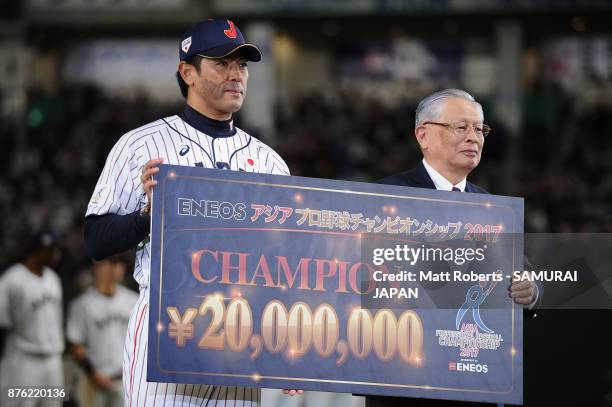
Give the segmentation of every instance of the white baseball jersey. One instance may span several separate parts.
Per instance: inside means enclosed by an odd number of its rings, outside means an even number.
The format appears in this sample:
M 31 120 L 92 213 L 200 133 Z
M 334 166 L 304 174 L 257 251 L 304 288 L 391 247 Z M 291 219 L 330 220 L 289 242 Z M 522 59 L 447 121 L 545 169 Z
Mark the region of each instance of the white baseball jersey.
M 64 349 L 62 310 L 62 289 L 60 280 L 56 273 L 48 267 L 44 267 L 40 277 L 32 273 L 22 264 L 14 264 L 0 278 L 0 326 L 8 329 L 6 343 L 5 354 L 16 352 L 43 356 L 60 355 Z
M 122 286 L 117 286 L 115 293 L 111 296 L 103 295 L 95 287 L 91 287 L 71 303 L 67 321 L 66 334 L 69 341 L 85 347 L 88 358 L 96 369 L 107 376 L 116 376 L 122 372 L 122 354 L 130 315 L 133 307 L 138 299 L 138 295 L 132 291 Z
M 139 210 L 147 204 L 147 198 L 140 180 L 142 169 L 146 162 L 154 158 L 163 157 L 166 164 L 180 165 L 285 175 L 289 175 L 288 167 L 276 152 L 260 141 L 237 128 L 234 135 L 227 137 L 211 137 L 188 124 L 180 116 L 176 115 L 147 124 L 124 135 L 116 144 L 110 152 L 87 209 L 87 215 L 120 214 L 129 214 Z M 152 383 L 146 382 L 150 261 L 150 242 L 137 251 L 134 272 L 134 277 L 140 286 L 140 296 L 131 316 L 124 351 L 124 371 L 125 407 L 146 406 L 200 406 L 216 400 L 222 400 L 227 406 L 257 406 L 260 400 L 260 389 L 250 388 L 199 385 L 179 385 L 167 383 Z
M 0 363 L 0 388 L 23 386 L 63 386 L 63 368 L 61 359 L 64 348 L 62 313 L 62 290 L 59 278 L 50 268 L 44 268 L 41 276 L 34 275 L 22 264 L 14 264 L 0 278 L 0 326 L 8 329 L 3 357 Z M 60 407 L 61 401 L 51 399 L 35 400 L 28 403 L 21 399 L 6 399 L 2 401 L 8 407 L 28 405 L 51 407 Z

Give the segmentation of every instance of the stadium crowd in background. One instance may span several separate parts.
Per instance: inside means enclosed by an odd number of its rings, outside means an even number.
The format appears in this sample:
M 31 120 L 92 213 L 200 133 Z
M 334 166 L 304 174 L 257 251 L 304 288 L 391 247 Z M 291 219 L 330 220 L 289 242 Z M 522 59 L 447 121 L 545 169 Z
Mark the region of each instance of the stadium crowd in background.
M 30 95 L 28 114 L 29 134 L 25 145 L 15 146 L 10 127 L 2 127 L 2 139 L 9 143 L 0 151 L 4 177 L 0 178 L 0 208 L 6 216 L 2 217 L 0 258 L 8 265 L 19 247 L 19 234 L 46 226 L 62 233 L 67 254 L 59 270 L 70 276 L 86 263 L 82 242 L 82 214 L 105 156 L 122 133 L 155 117 L 176 113 L 178 105 L 156 105 L 145 98 L 127 99 L 110 98 L 94 87 L 79 86 L 61 89 L 54 95 Z M 518 191 L 512 191 L 505 179 L 506 159 L 511 137 L 501 124 L 491 122 L 492 132 L 485 147 L 488 159 L 472 176 L 478 183 L 495 194 L 524 196 L 526 201 L 526 232 L 612 232 L 612 144 L 606 141 L 612 130 L 612 98 L 603 94 L 587 106 L 580 105 L 570 96 L 553 86 L 542 85 L 524 97 L 524 123 L 516 157 Z M 394 107 L 388 107 L 380 100 L 348 90 L 337 89 L 333 92 L 303 94 L 294 101 L 292 111 L 278 108 L 277 133 L 288 135 L 275 142 L 295 175 L 370 182 L 396 172 L 418 160 L 418 152 L 411 135 L 415 102 L 421 95 L 409 95 Z M 254 129 L 248 129 L 265 141 L 268 137 Z M 484 98 L 485 108 L 493 109 Z
M 55 268 L 63 283 L 64 307 L 82 292 L 90 262 L 83 248 L 83 215 L 106 156 L 119 137 L 127 131 L 157 118 L 178 113 L 180 104 L 158 104 L 145 96 L 126 98 L 111 97 L 95 86 L 72 85 L 60 87 L 51 93 L 35 92 L 27 97 L 27 137 L 21 141 L 13 137 L 14 130 L 8 123 L 0 128 L 0 135 L 3 141 L 0 157 L 3 175 L 0 179 L 0 209 L 2 213 L 0 233 L 0 273 L 22 256 L 23 242 L 29 239 L 32 231 L 50 227 L 62 236 L 63 257 Z M 494 194 L 523 196 L 525 200 L 525 231 L 530 232 L 612 232 L 612 144 L 607 140 L 612 132 L 612 92 L 603 87 L 598 91 L 580 99 L 552 83 L 537 81 L 525 90 L 522 99 L 522 120 L 520 137 L 516 142 L 501 123 L 487 122 L 493 129 L 485 145 L 487 160 L 471 175 L 471 180 Z M 246 131 L 272 145 L 287 162 L 293 175 L 370 182 L 413 166 L 421 157 L 412 137 L 415 107 L 420 98 L 433 89 L 422 89 L 398 99 L 392 106 L 378 96 L 361 92 L 357 87 L 338 87 L 306 92 L 292 99 L 290 106 L 277 106 L 275 133 L 285 135 L 272 140 L 258 129 L 244 126 Z M 488 112 L 496 109 L 492 101 L 479 97 Z M 508 182 L 508 168 L 513 168 L 512 182 Z M 134 287 L 134 281 L 130 278 L 125 281 Z

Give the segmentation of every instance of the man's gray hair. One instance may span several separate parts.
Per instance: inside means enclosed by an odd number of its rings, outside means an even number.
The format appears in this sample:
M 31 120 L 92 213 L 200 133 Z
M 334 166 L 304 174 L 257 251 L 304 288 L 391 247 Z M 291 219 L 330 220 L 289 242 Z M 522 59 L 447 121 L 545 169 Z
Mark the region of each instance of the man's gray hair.
M 416 110 L 415 127 L 417 127 L 425 121 L 434 121 L 439 117 L 442 104 L 446 99 L 453 98 L 460 98 L 475 103 L 483 118 L 483 113 L 482 106 L 476 101 L 472 95 L 465 91 L 458 89 L 451 89 L 453 88 L 439 91 L 432 94 L 423 99 L 419 104 Z

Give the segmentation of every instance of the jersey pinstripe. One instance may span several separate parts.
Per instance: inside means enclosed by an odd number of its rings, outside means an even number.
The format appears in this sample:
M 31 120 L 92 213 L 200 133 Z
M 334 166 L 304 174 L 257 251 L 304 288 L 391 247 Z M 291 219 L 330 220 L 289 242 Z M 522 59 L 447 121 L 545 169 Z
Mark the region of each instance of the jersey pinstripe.
M 187 124 L 176 115 L 143 126 L 128 133 L 119 140 L 111 151 L 88 206 L 86 216 L 113 213 L 121 215 L 132 213 L 146 206 L 147 198 L 140 182 L 140 173 L 145 163 L 152 158 L 163 157 L 166 164 L 193 166 L 197 165 L 207 168 L 216 168 L 220 164 L 227 164 L 229 170 L 237 170 L 284 175 L 289 175 L 288 167 L 276 152 L 263 143 L 238 128 L 234 136 L 214 138 L 206 135 Z M 147 287 L 149 279 L 148 271 L 142 266 L 150 262 L 149 245 L 145 245 L 143 253 L 137 256 L 134 277 L 141 287 Z
M 288 167 L 275 151 L 237 127 L 234 135 L 227 137 L 211 137 L 194 128 L 177 115 L 147 124 L 124 135 L 115 145 L 109 154 L 87 209 L 86 216 L 112 213 L 122 215 L 138 211 L 146 205 L 147 198 L 140 181 L 140 174 L 145 163 L 154 158 L 163 157 L 166 164 L 194 166 L 283 175 L 289 175 Z M 146 383 L 146 359 L 148 328 L 148 309 L 150 265 L 150 242 L 138 247 L 133 275 L 140 287 L 139 299 L 131 314 L 124 348 L 123 373 L 126 407 L 157 405 L 196 406 L 215 405 L 220 401 L 229 406 L 257 406 L 260 401 L 260 389 L 199 385 L 178 385 L 166 383 Z

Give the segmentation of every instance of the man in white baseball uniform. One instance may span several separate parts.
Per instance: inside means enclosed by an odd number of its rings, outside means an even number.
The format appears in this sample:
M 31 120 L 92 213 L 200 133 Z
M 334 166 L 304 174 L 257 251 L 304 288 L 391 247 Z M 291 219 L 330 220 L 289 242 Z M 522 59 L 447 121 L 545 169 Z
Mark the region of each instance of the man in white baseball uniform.
M 187 105 L 181 113 L 152 122 L 125 134 L 116 144 L 110 152 L 87 209 L 85 229 L 85 246 L 94 260 L 137 247 L 134 276 L 140 287 L 140 296 L 131 316 L 124 349 L 123 363 L 124 401 L 126 407 L 145 406 L 201 406 L 213 401 L 233 406 L 257 406 L 260 402 L 260 389 L 254 388 L 146 382 L 150 260 L 151 256 L 149 240 L 150 221 L 149 212 L 152 190 L 157 183 L 151 178 L 159 169 L 160 163 L 284 175 L 290 175 L 287 165 L 274 150 L 235 126 L 231 116 L 242 107 L 247 90 L 248 70 L 247 63 L 261 60 L 261 54 L 256 46 L 246 43 L 238 27 L 231 21 L 224 19 L 208 19 L 194 26 L 182 37 L 179 47 L 179 60 L 177 79 Z
M 78 396 L 81 407 L 123 407 L 122 372 L 122 356 L 125 337 L 131 312 L 138 298 L 137 294 L 120 284 L 124 277 L 126 268 L 125 262 L 120 257 L 113 257 L 93 264 L 94 284 L 72 302 L 67 319 L 66 335 L 70 346 L 70 352 L 85 374 L 79 386 Z
M 62 287 L 59 277 L 51 268 L 60 259 L 56 236 L 50 230 L 35 235 L 23 261 L 12 266 L 5 271 L 0 278 L 0 328 L 6 329 L 6 341 L 0 368 L 0 387 L 3 393 L 0 397 L 0 403 L 4 406 L 61 406 L 61 400 L 46 397 L 30 398 L 19 397 L 9 398 L 7 392 L 11 389 L 30 387 L 34 389 L 49 389 L 63 386 L 64 380 L 62 357 L 64 346 L 62 311 Z

